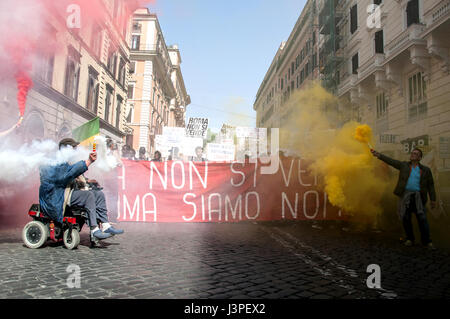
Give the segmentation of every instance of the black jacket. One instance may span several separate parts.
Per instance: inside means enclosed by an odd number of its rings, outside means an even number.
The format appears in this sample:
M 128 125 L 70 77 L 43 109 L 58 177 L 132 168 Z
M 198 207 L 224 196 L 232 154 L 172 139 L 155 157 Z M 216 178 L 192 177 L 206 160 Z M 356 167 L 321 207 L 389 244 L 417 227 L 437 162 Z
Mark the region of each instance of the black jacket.
M 394 194 L 401 197 L 404 194 L 407 182 L 411 172 L 411 162 L 401 161 L 395 160 L 384 155 L 380 153 L 379 159 L 400 171 L 398 180 L 397 185 L 394 191 Z M 427 194 L 429 194 L 431 201 L 436 201 L 436 195 L 434 185 L 433 177 L 430 168 L 419 163 L 420 173 L 420 190 L 422 201 L 424 205 L 427 201 Z

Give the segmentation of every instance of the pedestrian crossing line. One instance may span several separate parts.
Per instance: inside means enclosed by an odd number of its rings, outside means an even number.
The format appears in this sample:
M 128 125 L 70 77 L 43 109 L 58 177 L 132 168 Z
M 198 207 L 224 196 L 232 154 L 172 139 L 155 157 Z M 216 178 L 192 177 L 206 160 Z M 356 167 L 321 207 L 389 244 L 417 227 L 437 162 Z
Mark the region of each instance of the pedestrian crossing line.
M 285 248 L 290 252 L 312 268 L 314 270 L 334 283 L 340 287 L 346 290 L 349 295 L 357 292 L 353 285 L 349 284 L 345 284 L 342 279 L 338 280 L 331 270 L 327 268 L 324 268 L 315 262 L 308 256 L 302 253 L 298 252 L 294 246 L 279 235 L 276 234 L 268 229 L 264 227 L 265 228 L 261 228 L 264 232 L 268 233 L 269 236 L 278 243 Z
M 314 248 L 304 243 L 290 233 L 283 231 L 277 227 L 273 228 L 280 234 L 284 235 L 287 237 L 297 245 L 305 249 L 311 251 L 315 255 L 322 259 L 335 268 L 338 269 L 348 276 L 354 278 L 358 278 L 357 272 L 353 269 L 339 263 L 335 261 L 329 256 Z M 382 288 L 377 288 L 376 290 L 383 298 L 392 299 L 397 297 L 397 294 L 393 291 Z M 361 281 L 366 285 L 366 280 L 364 279 Z

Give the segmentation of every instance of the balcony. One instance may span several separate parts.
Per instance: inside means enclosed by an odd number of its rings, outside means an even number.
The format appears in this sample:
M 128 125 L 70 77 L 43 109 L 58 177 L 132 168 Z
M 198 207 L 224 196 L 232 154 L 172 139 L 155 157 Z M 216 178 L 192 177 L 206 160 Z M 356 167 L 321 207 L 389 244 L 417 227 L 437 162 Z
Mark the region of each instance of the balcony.
M 383 66 L 385 59 L 384 54 L 375 54 L 362 65 L 361 66 L 358 71 L 358 77 L 360 81 L 364 80 L 366 78 L 370 75 L 374 73 L 375 71 L 379 70 L 384 67 Z
M 338 87 L 338 96 L 339 96 L 347 92 L 356 85 L 356 84 L 358 80 L 358 75 L 354 74 L 350 74 L 352 75 L 349 75 L 342 80 Z
M 427 32 L 435 28 L 447 20 L 450 16 L 450 0 L 446 0 L 448 1 L 439 1 L 435 6 L 425 13 L 424 18 L 425 21 L 427 26 Z
M 152 43 L 153 44 L 148 44 L 142 43 L 135 45 L 131 44 L 130 50 L 132 53 L 136 53 L 151 54 L 155 54 L 159 53 L 159 49 L 158 46 Z
M 411 26 L 401 33 L 386 45 L 385 50 L 385 55 L 387 61 L 394 59 L 394 58 L 414 44 L 426 44 L 426 42 L 423 38 L 423 33 L 425 29 L 425 26 L 420 24 L 412 24 Z

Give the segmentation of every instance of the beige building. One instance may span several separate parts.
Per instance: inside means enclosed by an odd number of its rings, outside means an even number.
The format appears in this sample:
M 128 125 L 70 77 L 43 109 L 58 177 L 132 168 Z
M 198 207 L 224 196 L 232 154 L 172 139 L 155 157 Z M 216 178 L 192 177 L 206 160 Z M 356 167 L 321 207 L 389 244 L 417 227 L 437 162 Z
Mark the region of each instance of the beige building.
M 190 98 L 186 91 L 180 65 L 182 61 L 178 47 L 175 45 L 167 47 L 156 14 L 150 13 L 148 9 L 139 9 L 134 12 L 131 41 L 131 77 L 128 87 L 128 104 L 127 125 L 132 128 L 132 132 L 127 137 L 127 144 L 137 151 L 144 146 L 149 155 L 153 154 L 155 145 L 155 135 L 163 134 L 163 126 L 185 127 L 185 107 L 190 104 Z
M 319 75 L 318 66 L 318 25 L 317 5 L 315 0 L 308 0 L 289 37 L 287 41 L 282 42 L 274 57 L 270 66 L 257 93 L 253 108 L 257 112 L 256 127 L 277 128 L 282 127 L 286 120 L 292 110 L 287 109 L 283 107 L 284 102 L 288 99 L 294 90 L 301 89 L 308 80 L 317 79 Z
M 418 145 L 425 153 L 424 164 L 432 166 L 442 207 L 448 211 L 450 203 L 450 52 L 450 0 L 417 0 L 375 1 L 379 6 L 376 11 L 368 11 L 368 7 L 375 2 L 371 0 L 338 1 L 335 5 L 336 22 L 336 39 L 339 43 L 333 55 L 337 56 L 339 63 L 333 72 L 336 79 L 336 93 L 347 107 L 348 119 L 355 119 L 368 124 L 373 128 L 378 150 L 396 158 L 408 160 L 410 151 Z M 322 8 L 327 5 L 327 1 L 322 1 Z
M 420 146 L 424 151 L 423 163 L 432 167 L 442 211 L 449 211 L 450 199 L 450 40 L 450 0 L 351 0 L 347 1 L 327 0 L 309 0 L 303 10 L 287 42 L 282 43 L 258 91 L 254 107 L 257 112 L 257 127 L 283 127 L 283 117 L 289 116 L 289 110 L 283 109 L 283 102 L 292 87 L 297 90 L 296 82 L 292 83 L 299 71 L 304 69 L 308 59 L 302 61 L 297 69 L 295 58 L 305 45 L 305 39 L 312 39 L 311 30 L 318 33 L 317 42 L 313 47 L 311 54 L 318 52 L 319 74 L 308 75 L 311 79 L 319 78 L 324 87 L 339 97 L 341 102 L 339 109 L 343 123 L 352 120 L 368 124 L 372 127 L 378 150 L 395 158 L 407 160 L 413 147 Z M 300 88 L 304 77 L 300 76 Z
M 121 143 L 127 129 L 125 125 L 125 108 L 127 100 L 127 94 L 129 59 L 129 35 L 130 23 L 124 19 L 123 13 L 127 2 L 123 0 L 110 1 L 103 0 L 99 2 L 104 11 L 96 21 L 82 20 L 82 26 L 78 29 L 67 27 L 66 16 L 48 16 L 46 28 L 54 35 L 47 41 L 55 41 L 58 49 L 45 56 L 40 56 L 33 66 L 33 88 L 29 92 L 22 130 L 24 131 L 26 140 L 39 139 L 52 139 L 57 140 L 70 135 L 73 129 L 97 116 L 100 116 L 100 133 Z M 17 116 L 15 104 L 15 95 L 15 88 L 8 92 L 4 92 L 3 103 L 0 107 L 3 116 L 9 116 L 13 122 Z

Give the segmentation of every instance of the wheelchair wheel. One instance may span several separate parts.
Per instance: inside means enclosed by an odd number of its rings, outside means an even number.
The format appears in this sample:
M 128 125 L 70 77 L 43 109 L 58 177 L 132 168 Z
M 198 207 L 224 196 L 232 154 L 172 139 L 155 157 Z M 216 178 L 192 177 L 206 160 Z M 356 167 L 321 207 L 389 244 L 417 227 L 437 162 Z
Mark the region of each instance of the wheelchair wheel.
M 47 240 L 49 236 L 49 232 L 48 227 L 39 221 L 32 221 L 27 223 L 23 229 L 22 234 L 22 239 L 26 246 L 33 249 L 36 249 L 42 246 Z
M 71 250 L 75 248 L 79 245 L 80 241 L 80 235 L 77 229 L 72 229 L 71 234 L 71 236 L 69 236 L 69 229 L 64 230 L 63 239 L 64 244 L 67 249 Z

